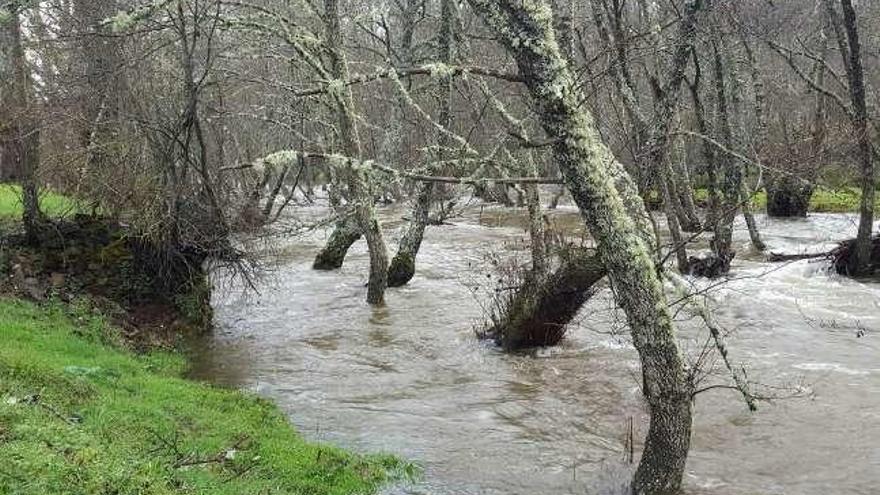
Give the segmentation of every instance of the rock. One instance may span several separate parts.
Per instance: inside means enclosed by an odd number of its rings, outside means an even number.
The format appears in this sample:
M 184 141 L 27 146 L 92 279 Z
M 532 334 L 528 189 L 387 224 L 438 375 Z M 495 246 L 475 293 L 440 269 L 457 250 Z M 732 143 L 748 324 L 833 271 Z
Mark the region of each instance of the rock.
M 23 290 L 32 298 L 36 300 L 41 300 L 45 297 L 46 289 L 39 282 L 39 280 L 33 277 L 28 277 L 23 280 Z
M 50 276 L 50 283 L 51 287 L 57 289 L 63 287 L 65 284 L 66 278 L 63 273 L 53 272 Z

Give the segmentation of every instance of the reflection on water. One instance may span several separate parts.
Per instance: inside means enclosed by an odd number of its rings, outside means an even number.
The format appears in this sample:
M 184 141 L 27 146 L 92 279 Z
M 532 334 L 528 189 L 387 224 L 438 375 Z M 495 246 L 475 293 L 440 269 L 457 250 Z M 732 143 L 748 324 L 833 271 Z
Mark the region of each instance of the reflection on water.
M 408 287 L 389 290 L 387 308 L 371 309 L 363 303 L 367 260 L 364 246 L 357 244 L 341 272 L 313 272 L 309 265 L 325 234 L 293 241 L 284 250 L 285 260 L 254 296 L 232 289 L 215 294 L 216 332 L 199 344 L 193 375 L 218 383 L 249 389 L 277 400 L 305 435 L 356 449 L 397 453 L 426 467 L 424 480 L 415 486 L 391 487 L 389 494 L 573 494 L 614 492 L 629 476 L 624 464 L 630 417 L 635 419 L 636 448 L 647 430 L 640 396 L 637 357 L 625 337 L 607 291 L 602 291 L 589 303 L 561 347 L 518 356 L 505 355 L 473 338 L 473 326 L 481 318 L 481 296 L 472 286 L 484 283 L 484 253 L 522 249 L 522 215 L 492 208 L 471 211 L 453 226 L 428 229 L 416 277 Z M 771 267 L 749 252 L 742 228 L 736 233 L 741 253 L 735 264 L 734 281 L 712 292 L 720 305 L 716 318 L 735 333 L 728 339 L 734 360 L 744 362 L 752 379 L 791 390 L 795 384 L 809 383 L 811 396 L 765 404 L 751 415 L 733 392 L 711 392 L 698 396 L 692 449 L 686 482 L 690 494 L 876 494 L 880 478 L 880 286 L 827 276 L 820 265 L 803 262 Z M 771 250 L 790 252 L 819 250 L 856 232 L 852 217 L 818 214 L 806 220 L 784 221 L 761 219 L 760 225 Z M 704 337 L 683 320 L 680 325 L 682 343 L 691 356 L 699 352 Z M 581 229 L 581 223 L 572 209 L 554 213 L 558 225 Z

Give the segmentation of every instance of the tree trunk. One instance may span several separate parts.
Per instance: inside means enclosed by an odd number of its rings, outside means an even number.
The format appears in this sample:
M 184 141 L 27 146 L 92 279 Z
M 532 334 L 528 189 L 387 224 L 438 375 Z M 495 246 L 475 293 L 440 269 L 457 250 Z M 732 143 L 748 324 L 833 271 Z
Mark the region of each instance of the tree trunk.
M 743 57 L 734 55 L 728 48 L 727 65 L 731 83 L 730 92 L 730 109 L 732 122 L 731 138 L 730 142 L 742 155 L 746 155 L 749 144 L 745 121 L 745 84 L 741 67 Z M 753 248 L 758 251 L 764 251 L 766 247 L 761 238 L 750 204 L 752 192 L 748 190 L 745 181 L 748 168 L 747 162 L 737 157 L 733 157 L 731 165 L 739 170 L 738 186 L 740 191 L 737 202 L 744 218 Z M 755 134 L 754 148 L 759 151 L 764 140 L 765 126 L 763 115 L 763 86 L 758 76 L 756 67 L 752 63 L 750 72 L 756 97 L 754 108 L 757 121 L 757 130 Z M 742 43 L 749 61 L 751 58 L 751 53 L 747 43 Z M 760 162 L 760 155 L 756 153 L 756 161 Z M 722 46 L 724 46 L 724 40 L 720 39 Z M 723 35 L 719 32 L 719 37 Z
M 676 255 L 677 267 L 680 273 L 687 273 L 689 263 L 686 248 L 686 244 L 681 233 L 681 227 L 679 223 L 679 217 L 674 210 L 674 201 L 672 192 L 669 167 L 667 165 L 663 174 L 659 181 L 664 205 L 664 212 L 666 217 L 672 243 L 671 248 Z
M 328 271 L 338 269 L 342 267 L 346 255 L 351 246 L 363 236 L 360 228 L 356 221 L 350 216 L 346 217 L 337 222 L 333 231 L 325 246 L 316 257 L 312 267 L 316 270 Z
M 705 169 L 707 180 L 707 189 L 708 193 L 704 226 L 704 231 L 713 231 L 719 219 L 720 203 L 717 191 L 717 180 L 716 151 L 708 141 L 701 139 L 701 148 L 703 157 L 705 161 Z M 698 132 L 704 136 L 711 136 L 712 132 L 707 115 L 707 111 L 700 93 L 702 84 L 702 73 L 700 60 L 695 50 L 692 54 L 694 65 L 694 80 L 688 84 L 694 106 L 694 116 Z M 708 103 L 711 108 L 713 99 Z M 712 96 L 711 89 L 707 95 Z
M 400 241 L 397 253 L 392 260 L 389 270 L 389 286 L 398 287 L 409 282 L 414 275 L 417 257 L 429 219 L 430 208 L 436 188 L 435 183 L 423 182 L 418 184 L 410 221 Z M 453 0 L 442 0 L 438 59 L 440 63 L 450 65 L 453 60 L 453 26 L 455 14 Z M 451 76 L 442 76 L 439 82 L 439 105 L 440 109 L 438 123 L 445 129 L 449 129 L 452 122 L 451 99 L 453 82 Z M 450 140 L 445 132 L 441 132 L 438 139 L 439 159 L 441 162 L 447 152 Z
M 637 201 L 644 206 L 634 189 L 617 187 L 613 177 L 622 173 L 622 167 L 602 141 L 591 115 L 578 105 L 583 99 L 559 50 L 553 30 L 551 14 L 543 3 L 524 3 L 518 0 L 468 0 L 514 57 L 535 104 L 535 109 L 547 134 L 555 140 L 553 151 L 569 190 L 598 246 L 599 254 L 608 271 L 618 302 L 626 313 L 635 346 L 641 358 L 645 397 L 649 406 L 651 418 L 645 449 L 633 482 L 633 491 L 638 494 L 666 494 L 678 491 L 681 485 L 690 440 L 692 387 L 675 338 L 674 328 L 649 242 L 643 236 L 637 220 L 627 212 L 627 204 Z M 689 15 L 693 13 L 702 3 L 698 1 L 689 5 Z
M 675 189 L 679 198 L 685 218 L 681 225 L 686 232 L 700 232 L 702 227 L 695 203 L 693 185 L 690 178 L 690 173 L 687 161 L 687 153 L 685 148 L 683 136 L 678 136 L 675 140 L 675 144 L 676 152 L 671 163 L 672 169 L 672 176 L 674 181 Z
M 849 50 L 848 75 L 853 112 L 853 124 L 859 152 L 862 192 L 859 227 L 854 251 L 849 263 L 849 272 L 853 275 L 863 275 L 873 271 L 871 259 L 876 180 L 873 161 L 873 149 L 869 132 L 864 75 L 858 26 L 856 13 L 851 0 L 840 0 L 843 13 L 843 22 L 846 32 Z
M 752 247 L 757 251 L 762 252 L 766 250 L 766 246 L 762 239 L 751 208 L 751 194 L 747 189 L 743 183 L 741 187 L 742 191 L 740 202 L 742 212 L 747 228 L 749 234 Z
M 592 294 L 593 287 L 607 274 L 602 261 L 593 253 L 583 249 L 574 249 L 554 273 L 544 276 L 533 273 L 526 277 L 522 285 L 508 300 L 503 302 L 498 314 L 493 317 L 492 327 L 482 332 L 483 337 L 492 339 L 506 350 L 511 351 L 530 347 L 549 346 L 556 345 L 564 336 L 566 328 Z
M 536 277 L 542 277 L 546 275 L 548 268 L 549 247 L 546 243 L 546 234 L 539 190 L 536 184 L 530 184 L 526 186 L 527 203 L 529 223 L 530 246 L 532 262 L 532 271 Z M 537 168 L 533 166 L 533 171 Z
M 554 21 L 554 27 L 556 31 L 562 56 L 571 64 L 574 60 L 574 42 L 573 29 L 574 5 L 573 0 L 550 0 Z M 566 192 L 565 186 L 561 184 L 555 187 L 547 207 L 551 210 L 557 209 L 559 204 Z M 558 174 L 558 166 L 553 166 L 553 173 Z
M 31 78 L 21 39 L 20 16 L 19 11 L 5 11 L 0 7 L 0 118 L 4 119 L 0 124 L 0 162 L 5 162 L 12 170 L 11 176 L 18 176 L 22 191 L 22 220 L 28 242 L 34 244 L 38 243 L 42 215 L 40 211 L 38 189 L 36 173 L 40 162 L 39 152 L 40 138 L 37 111 L 32 102 L 31 90 Z
M 347 87 L 340 91 L 333 92 L 339 135 L 346 158 L 344 165 L 344 174 L 354 206 L 354 219 L 356 226 L 367 241 L 370 259 L 370 271 L 367 294 L 367 303 L 375 305 L 384 304 L 384 293 L 387 286 L 388 268 L 387 250 L 380 225 L 375 213 L 374 198 L 369 175 L 370 171 L 354 165 L 352 161 L 360 158 L 361 147 L 355 121 L 351 89 Z M 348 79 L 349 75 L 342 39 L 342 34 L 337 0 L 324 0 L 328 55 L 330 59 L 331 73 L 335 79 L 343 81 Z M 341 263 L 354 238 L 355 226 L 350 224 L 351 219 L 347 218 L 339 222 L 326 247 L 316 258 L 315 266 L 332 266 L 336 263 Z
M 398 251 L 392 260 L 389 268 L 388 283 L 390 287 L 399 287 L 408 283 L 414 276 L 416 265 L 416 260 L 429 219 L 430 208 L 435 184 L 431 182 L 418 182 L 416 189 L 416 193 L 410 220 L 399 243 Z
M 116 129 L 112 124 L 116 119 L 119 112 L 119 79 L 117 75 L 118 55 L 117 38 L 104 32 L 103 21 L 117 13 L 116 0 L 75 0 L 73 8 L 78 22 L 81 66 L 83 85 L 79 88 L 83 122 L 79 131 L 81 144 L 86 152 L 87 170 L 105 171 L 107 157 L 103 148 Z M 104 176 L 95 180 L 105 180 Z
M 728 154 L 716 155 L 721 166 L 720 189 L 721 197 L 720 208 L 714 229 L 714 236 L 710 243 L 713 251 L 714 259 L 710 264 L 713 268 L 712 273 L 702 273 L 706 276 L 713 277 L 727 273 L 736 254 L 733 248 L 733 226 L 742 196 L 742 169 L 734 158 Z M 727 149 L 734 149 L 730 117 L 730 103 L 727 86 L 729 60 L 725 60 L 726 51 L 723 46 L 724 40 L 716 25 L 716 37 L 713 41 L 714 59 L 715 95 L 717 111 L 717 122 L 716 129 L 720 133 L 721 141 Z

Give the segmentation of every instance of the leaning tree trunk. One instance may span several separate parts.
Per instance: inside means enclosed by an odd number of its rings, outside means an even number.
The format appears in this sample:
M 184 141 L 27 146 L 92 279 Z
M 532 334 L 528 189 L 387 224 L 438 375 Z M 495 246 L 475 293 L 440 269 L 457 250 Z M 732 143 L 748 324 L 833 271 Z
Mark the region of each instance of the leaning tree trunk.
M 541 276 L 533 273 L 525 279 L 522 286 L 508 300 L 503 302 L 491 326 L 483 332 L 482 336 L 492 339 L 506 350 L 511 351 L 525 348 L 556 345 L 563 337 L 567 326 L 575 317 L 583 305 L 592 295 L 594 286 L 607 274 L 603 263 L 596 254 L 584 249 L 575 249 L 552 274 Z
M 343 265 L 344 259 L 350 247 L 362 237 L 361 230 L 356 221 L 350 216 L 347 215 L 336 223 L 333 232 L 324 247 L 318 254 L 315 259 L 312 267 L 316 270 L 328 271 L 339 269 Z
M 415 273 L 417 257 L 429 219 L 430 208 L 436 187 L 433 182 L 423 182 L 418 184 L 410 221 L 400 241 L 398 251 L 392 260 L 389 269 L 389 285 L 393 287 L 403 286 L 411 280 Z M 453 57 L 453 39 L 454 5 L 452 0 L 442 0 L 438 60 L 444 64 L 451 64 Z M 440 112 L 438 122 L 444 129 L 448 129 L 452 122 L 451 102 L 452 86 L 452 77 L 444 74 L 439 80 L 440 92 L 439 100 Z M 438 146 L 440 153 L 439 160 L 442 161 L 450 140 L 446 132 L 440 132 Z
M 390 287 L 399 287 L 408 283 L 414 276 L 416 265 L 416 258 L 421 245 L 426 227 L 429 222 L 429 215 L 434 186 L 433 182 L 420 182 L 417 186 L 415 200 L 413 204 L 412 216 L 400 240 L 397 254 L 393 258 L 390 264 L 388 274 L 388 283 Z
M 633 491 L 638 494 L 667 494 L 680 490 L 690 441 L 692 410 L 692 387 L 675 338 L 674 328 L 650 244 L 644 237 L 636 219 L 627 212 L 627 204 L 641 199 L 632 187 L 617 187 L 614 177 L 625 172 L 601 139 L 592 116 L 578 104 L 583 98 L 564 59 L 560 54 L 552 24 L 552 15 L 543 2 L 523 2 L 519 0 L 468 0 L 514 57 L 534 102 L 543 127 L 549 136 L 555 139 L 553 151 L 569 190 L 598 246 L 599 254 L 608 271 L 618 302 L 626 313 L 635 346 L 640 355 L 645 395 L 650 409 L 650 426 L 642 458 L 633 480 Z M 687 16 L 693 16 L 702 3 L 698 0 L 688 6 Z M 694 32 L 685 32 L 687 36 L 692 39 Z

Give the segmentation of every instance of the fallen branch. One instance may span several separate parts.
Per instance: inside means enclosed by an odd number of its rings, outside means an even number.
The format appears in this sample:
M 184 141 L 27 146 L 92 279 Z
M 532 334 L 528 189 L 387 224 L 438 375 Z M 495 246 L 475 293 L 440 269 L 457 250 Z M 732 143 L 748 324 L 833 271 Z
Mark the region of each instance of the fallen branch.
M 771 253 L 768 257 L 768 262 L 784 262 L 814 259 L 823 259 L 831 263 L 831 265 L 838 274 L 845 275 L 849 275 L 849 265 L 851 257 L 854 253 L 856 242 L 855 238 L 839 242 L 837 247 L 829 251 L 818 253 L 786 254 L 782 253 Z M 871 253 L 870 264 L 872 271 L 877 271 L 880 267 L 880 236 L 875 236 L 871 241 Z
M 789 254 L 771 252 L 767 257 L 767 261 L 775 263 L 778 262 L 785 262 L 805 260 L 824 258 L 828 258 L 833 251 L 825 251 L 827 252 L 815 253 Z

